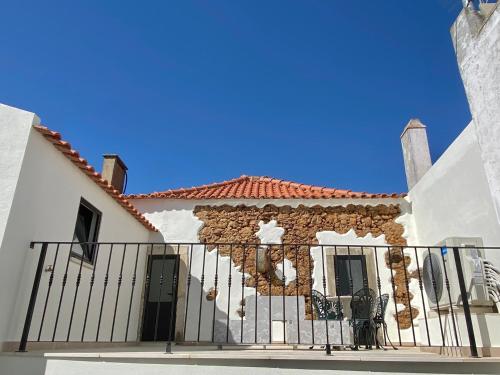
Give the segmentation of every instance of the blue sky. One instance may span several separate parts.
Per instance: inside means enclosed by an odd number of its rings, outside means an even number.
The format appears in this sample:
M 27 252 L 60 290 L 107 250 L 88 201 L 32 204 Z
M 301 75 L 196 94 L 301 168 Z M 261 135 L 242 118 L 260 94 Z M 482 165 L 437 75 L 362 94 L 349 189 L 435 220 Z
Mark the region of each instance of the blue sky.
M 243 175 L 266 175 L 305 183 L 373 192 L 406 191 L 399 135 L 410 117 L 419 117 L 427 125 L 433 159 L 437 159 L 471 119 L 448 31 L 461 7 L 461 0 L 409 1 L 154 1 L 106 1 L 11 1 L 3 4 L 0 26 L 0 102 L 36 112 L 47 127 L 60 131 L 91 164 L 100 169 L 102 153 L 119 153 L 129 167 L 128 192 L 149 192 L 214 182 Z

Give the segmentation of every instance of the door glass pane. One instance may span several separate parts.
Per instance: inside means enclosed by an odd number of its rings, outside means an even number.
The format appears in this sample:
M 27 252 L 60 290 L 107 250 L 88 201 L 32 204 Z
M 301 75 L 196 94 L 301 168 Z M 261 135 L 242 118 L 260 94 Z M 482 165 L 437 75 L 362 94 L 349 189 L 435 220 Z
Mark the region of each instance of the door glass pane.
M 352 277 L 353 289 L 352 293 L 356 293 L 358 290 L 362 289 L 364 285 L 363 280 L 367 277 L 364 257 L 359 255 L 355 256 L 355 255 L 349 257 L 344 255 L 335 257 L 335 268 L 339 282 L 337 286 L 337 295 L 351 295 L 350 280 Z
M 150 302 L 172 302 L 173 298 L 173 278 L 175 262 L 175 259 L 167 258 L 163 259 L 153 259 L 151 267 L 151 275 L 148 300 Z M 160 283 L 162 272 L 163 268 L 163 281 L 160 291 Z

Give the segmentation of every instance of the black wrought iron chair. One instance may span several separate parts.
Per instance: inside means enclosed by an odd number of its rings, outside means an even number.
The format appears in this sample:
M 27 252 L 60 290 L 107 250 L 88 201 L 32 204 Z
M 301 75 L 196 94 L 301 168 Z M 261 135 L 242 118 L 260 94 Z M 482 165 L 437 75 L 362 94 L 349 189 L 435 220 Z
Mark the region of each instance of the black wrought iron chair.
M 312 290 L 312 298 L 313 304 L 316 314 L 318 320 L 343 320 L 343 309 L 342 304 L 338 301 L 328 301 L 324 295 L 320 292 L 316 290 Z
M 320 292 L 316 290 L 312 290 L 312 295 L 311 295 L 316 317 L 319 320 L 338 320 L 336 321 L 343 320 L 343 307 L 340 301 L 328 301 L 324 295 Z M 313 350 L 314 346 L 313 345 L 308 348 Z M 321 346 L 322 348 L 325 346 Z
M 389 294 L 383 294 L 379 297 L 377 297 L 377 302 L 376 311 L 375 315 L 373 319 L 375 326 L 375 332 L 376 344 L 377 348 L 381 348 L 385 350 L 384 346 L 380 343 L 378 333 L 379 329 L 383 327 L 384 337 L 387 339 L 394 350 L 398 350 L 393 344 L 389 337 L 387 330 L 387 324 L 385 321 L 385 314 L 389 298 Z
M 350 323 L 353 328 L 354 344 L 351 348 L 354 350 L 358 350 L 359 346 L 364 344 L 367 349 L 371 349 L 373 344 L 375 343 L 375 324 L 374 320 L 375 314 L 376 294 L 371 288 L 362 288 L 353 295 L 350 305 L 351 307 L 352 316 Z

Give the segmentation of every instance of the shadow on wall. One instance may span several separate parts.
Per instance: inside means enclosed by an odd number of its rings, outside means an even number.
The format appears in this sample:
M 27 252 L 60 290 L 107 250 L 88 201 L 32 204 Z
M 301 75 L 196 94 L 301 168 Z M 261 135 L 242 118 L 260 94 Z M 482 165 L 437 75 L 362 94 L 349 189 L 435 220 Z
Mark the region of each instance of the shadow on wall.
M 177 324 L 176 341 L 218 343 L 229 343 L 236 342 L 233 336 L 234 330 L 229 328 L 234 320 L 228 319 L 227 309 L 225 312 L 219 308 L 218 298 L 220 298 L 221 293 L 215 293 L 215 289 L 211 288 L 207 289 L 202 278 L 192 277 L 190 281 L 186 280 L 186 297 L 187 305 L 184 306 L 183 318 Z M 179 323 L 184 325 L 179 331 Z M 180 332 L 184 332 L 183 337 Z

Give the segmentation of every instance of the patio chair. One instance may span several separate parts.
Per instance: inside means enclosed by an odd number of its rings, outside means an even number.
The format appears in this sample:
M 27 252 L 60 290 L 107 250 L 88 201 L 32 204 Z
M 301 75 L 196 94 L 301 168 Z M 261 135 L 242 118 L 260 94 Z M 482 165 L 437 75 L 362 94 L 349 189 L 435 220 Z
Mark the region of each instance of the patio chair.
M 320 292 L 316 290 L 312 290 L 312 300 L 314 309 L 318 320 L 336 320 L 338 321 L 343 320 L 343 307 L 340 301 L 328 301 L 324 295 Z M 313 345 L 308 348 L 313 350 L 314 346 Z M 321 348 L 325 347 L 322 344 Z
M 316 312 L 317 319 L 322 320 L 343 320 L 343 311 L 342 304 L 338 301 L 328 301 L 324 295 L 320 292 L 316 290 L 312 290 L 312 299 L 314 308 Z
M 376 294 L 371 288 L 362 288 L 353 295 L 350 305 L 351 306 L 352 316 L 350 323 L 353 328 L 353 334 L 354 344 L 351 348 L 354 350 L 358 350 L 359 346 L 364 344 L 367 349 L 371 349 L 375 341 L 375 324 L 374 320 L 375 314 Z
M 386 350 L 384 346 L 380 343 L 378 334 L 379 328 L 383 328 L 385 336 L 394 350 L 398 350 L 393 344 L 389 337 L 387 330 L 387 324 L 385 321 L 385 314 L 389 298 L 389 294 L 386 293 L 377 298 L 377 303 L 375 316 L 373 320 L 375 324 L 375 332 L 376 344 L 377 348 L 381 348 Z

